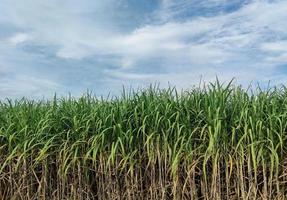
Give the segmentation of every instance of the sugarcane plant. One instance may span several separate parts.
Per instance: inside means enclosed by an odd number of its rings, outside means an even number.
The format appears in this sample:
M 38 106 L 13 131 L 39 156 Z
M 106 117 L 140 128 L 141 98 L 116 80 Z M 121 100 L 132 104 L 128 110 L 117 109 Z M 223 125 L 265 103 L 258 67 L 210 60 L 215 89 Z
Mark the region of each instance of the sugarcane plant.
M 287 199 L 287 88 L 283 86 L 265 89 L 258 87 L 243 88 L 232 83 L 223 84 L 216 82 L 195 87 L 180 92 L 172 87 L 164 89 L 154 85 L 144 89 L 124 91 L 122 97 L 100 98 L 88 93 L 79 98 L 68 97 L 64 98 L 55 97 L 49 100 L 29 100 L 24 98 L 17 100 L 3 100 L 0 104 L 0 199 L 137 199 L 283 199 Z

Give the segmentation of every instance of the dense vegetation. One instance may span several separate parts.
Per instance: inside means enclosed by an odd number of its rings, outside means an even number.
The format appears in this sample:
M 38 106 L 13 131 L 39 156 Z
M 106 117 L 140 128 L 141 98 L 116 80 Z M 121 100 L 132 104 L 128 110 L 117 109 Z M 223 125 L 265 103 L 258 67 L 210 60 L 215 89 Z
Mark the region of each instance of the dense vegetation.
M 35 101 L 27 100 L 1 101 L 0 110 L 0 199 L 199 199 L 287 199 L 287 88 L 283 87 L 261 91 L 260 88 L 249 90 L 230 84 L 224 86 L 217 83 L 178 93 L 172 88 L 163 90 L 153 87 L 135 92 L 123 93 L 121 98 L 103 99 L 86 95 L 80 98 L 61 98 L 48 101 Z

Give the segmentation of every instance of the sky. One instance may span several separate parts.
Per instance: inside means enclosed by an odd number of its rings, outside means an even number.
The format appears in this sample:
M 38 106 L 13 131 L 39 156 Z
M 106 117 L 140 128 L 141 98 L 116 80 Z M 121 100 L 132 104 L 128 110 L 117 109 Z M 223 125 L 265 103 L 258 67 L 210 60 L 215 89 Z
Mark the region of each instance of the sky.
M 228 81 L 234 78 L 237 84 L 249 85 L 252 81 L 263 85 L 269 82 L 274 85 L 287 84 L 287 0 L 95 0 L 0 0 L 0 98 L 49 98 L 55 94 L 62 95 L 71 94 L 77 97 L 88 90 L 97 95 L 117 94 L 121 91 L 123 86 L 137 88 L 156 83 L 164 87 L 170 85 L 185 89 L 197 84 L 202 80 L 207 82 L 212 81 L 217 77 L 222 81 Z

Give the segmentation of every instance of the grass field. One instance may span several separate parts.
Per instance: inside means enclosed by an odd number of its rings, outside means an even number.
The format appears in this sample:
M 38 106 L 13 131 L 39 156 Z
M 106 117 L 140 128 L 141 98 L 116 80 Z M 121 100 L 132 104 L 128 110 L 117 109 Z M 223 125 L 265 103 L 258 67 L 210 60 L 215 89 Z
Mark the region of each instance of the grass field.
M 134 92 L 124 92 L 120 98 L 103 99 L 86 95 L 78 99 L 68 98 L 61 98 L 48 101 L 36 101 L 26 100 L 2 101 L 0 111 L 0 199 L 165 199 L 287 199 L 287 88 L 281 87 L 262 90 L 258 88 L 248 91 L 232 84 L 222 85 L 217 82 L 199 88 L 195 87 L 187 91 L 177 93 L 175 89 L 160 89 L 152 87 Z

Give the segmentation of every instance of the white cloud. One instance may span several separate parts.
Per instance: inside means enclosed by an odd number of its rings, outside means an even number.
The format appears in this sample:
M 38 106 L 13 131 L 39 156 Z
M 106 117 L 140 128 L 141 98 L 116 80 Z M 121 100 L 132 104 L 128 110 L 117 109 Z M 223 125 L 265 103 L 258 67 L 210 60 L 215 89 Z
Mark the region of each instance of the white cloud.
M 263 43 L 261 46 L 262 50 L 270 52 L 287 52 L 287 41 L 285 40 L 281 41 L 273 42 L 266 43 Z
M 134 61 L 138 58 L 153 58 L 157 57 L 169 60 L 173 64 L 172 60 L 178 60 L 182 59 L 185 64 L 189 64 L 185 61 L 189 59 L 190 70 L 194 70 L 200 64 L 211 65 L 215 64 L 230 65 L 231 68 L 234 60 L 239 61 L 252 67 L 260 64 L 264 65 L 263 61 L 259 59 L 255 60 L 251 57 L 251 54 L 263 54 L 260 50 L 264 42 L 280 36 L 280 34 L 287 35 L 287 32 L 284 27 L 287 27 L 287 2 L 285 1 L 270 3 L 266 1 L 255 1 L 234 12 L 213 17 L 195 18 L 185 22 L 170 22 L 159 25 L 151 25 L 139 28 L 130 34 L 126 35 L 115 40 L 116 45 L 111 49 L 107 46 L 103 46 L 103 51 L 106 47 L 111 52 L 125 57 L 129 57 L 133 58 L 135 67 L 138 63 Z M 172 1 L 165 1 L 166 4 L 175 3 Z M 188 1 L 183 1 L 183 5 L 186 2 L 188 7 Z
M 8 43 L 12 45 L 16 45 L 26 42 L 31 39 L 29 35 L 25 33 L 18 33 L 14 35 L 7 39 Z
M 205 75 L 211 79 L 216 75 L 221 75 L 227 79 L 236 76 L 243 80 L 248 80 L 260 78 L 264 80 L 274 77 L 277 64 L 287 63 L 287 44 L 284 39 L 287 35 L 287 1 L 283 0 L 272 1 L 264 0 L 250 1 L 237 10 L 230 12 L 222 12 L 214 13 L 208 17 L 202 13 L 177 21 L 176 16 L 187 10 L 197 8 L 204 8 L 206 12 L 231 2 L 226 0 L 207 0 L 203 1 L 183 0 L 162 0 L 162 6 L 154 13 L 156 21 L 151 21 L 126 28 L 119 20 L 133 22 L 133 15 L 126 15 L 118 11 L 115 0 L 101 1 L 94 1 L 86 0 L 80 3 L 75 0 L 59 1 L 55 0 L 45 1 L 28 0 L 21 2 L 14 0 L 3 0 L 0 6 L 0 10 L 5 10 L 5 16 L 1 17 L 0 22 L 8 22 L 24 32 L 18 32 L 7 40 L 10 46 L 31 42 L 54 48 L 52 54 L 59 59 L 78 62 L 78 66 L 86 66 L 83 60 L 91 58 L 104 59 L 103 66 L 112 66 L 113 70 L 109 71 L 112 77 L 126 81 L 151 82 L 159 80 L 164 81 L 172 80 L 179 85 L 186 85 L 201 75 Z M 13 60 L 10 52 L 6 60 Z M 148 71 L 153 73 L 145 73 L 145 67 Z M 152 66 L 147 66 L 146 63 L 152 63 Z M 98 73 L 96 65 L 94 72 Z M 54 88 L 53 84 L 47 84 Z M 159 71 L 160 67 L 165 69 Z
M 198 69 L 192 72 L 187 72 L 158 74 L 154 73 L 155 74 L 148 74 L 128 73 L 117 71 L 108 71 L 110 77 L 109 81 L 114 82 L 119 86 L 124 85 L 128 86 L 132 85 L 135 87 L 146 85 L 146 86 L 152 83 L 160 83 L 160 87 L 174 86 L 178 89 L 188 88 L 199 84 L 201 80 L 206 83 L 213 82 L 218 78 L 222 82 L 229 82 L 233 78 L 235 78 L 235 82 L 244 86 L 248 86 L 252 80 L 256 82 L 258 81 L 267 82 L 271 79 L 269 77 L 273 78 L 277 76 L 272 76 L 272 75 L 268 77 L 268 72 L 260 71 L 255 69 L 250 71 L 244 70 L 226 71 L 228 72 L 218 74 L 216 69 L 209 68 L 202 69 Z
M 61 85 L 50 80 L 34 77 L 33 76 L 21 75 L 19 74 L 12 80 L 7 77 L 3 78 L 3 76 L 0 80 L 0 98 L 18 98 L 24 96 L 32 98 L 52 97 L 55 93 L 55 91 L 59 91 L 59 93 L 62 89 Z
M 49 2 L 32 4 L 33 0 L 29 0 L 27 4 L 31 4 L 33 9 L 38 9 L 38 12 L 31 12 L 28 6 L 23 6 L 17 5 L 15 10 L 19 12 L 18 16 L 23 15 L 14 19 L 15 23 L 23 25 L 29 23 L 34 32 L 34 36 L 37 40 L 47 44 L 51 44 L 59 47 L 56 55 L 62 58 L 69 59 L 82 59 L 86 57 L 106 55 L 116 56 L 120 58 L 117 64 L 130 68 L 139 64 L 137 61 L 152 58 L 157 58 L 169 60 L 177 60 L 182 59 L 186 65 L 188 59 L 191 64 L 218 64 L 230 61 L 239 56 L 243 60 L 248 59 L 250 49 L 256 47 L 260 48 L 260 44 L 275 34 L 286 34 L 285 28 L 287 24 L 287 5 L 287 1 L 280 1 L 273 3 L 266 1 L 255 1 L 234 12 L 210 17 L 197 17 L 189 19 L 184 22 L 168 22 L 157 25 L 147 25 L 140 27 L 129 33 L 111 30 L 108 26 L 105 26 L 98 20 L 93 21 L 93 25 L 79 14 L 81 10 L 85 11 L 89 8 L 85 6 L 78 10 L 71 6 L 76 2 L 63 3 L 58 6 L 54 2 L 48 3 Z M 178 2 L 170 0 L 162 3 L 162 11 L 157 12 L 170 12 L 174 10 L 179 13 L 182 7 L 188 8 L 194 6 L 192 1 L 183 0 Z M 27 35 L 19 34 L 10 40 L 14 44 L 23 42 L 28 39 Z M 202 7 L 226 3 L 226 1 L 210 0 L 200 2 Z M 89 4 L 95 7 L 102 8 L 108 5 L 106 3 Z M 49 15 L 51 20 L 45 23 L 45 18 Z M 63 12 L 63 6 L 69 6 Z
M 264 43 L 261 45 L 261 49 L 266 53 L 266 56 L 264 60 L 269 63 L 271 63 L 274 65 L 283 64 L 287 64 L 287 41 L 285 40 L 280 40 L 280 41 Z
M 287 53 L 282 53 L 282 54 L 274 56 L 270 56 L 266 58 L 266 61 L 274 64 L 286 64 L 287 62 Z
M 155 57 L 162 58 L 169 60 L 179 59 L 190 60 L 190 65 L 195 64 L 223 64 L 229 61 L 240 58 L 248 64 L 253 65 L 249 61 L 250 51 L 256 53 L 256 48 L 260 50 L 261 43 L 271 38 L 280 36 L 280 34 L 287 35 L 286 30 L 282 27 L 287 27 L 287 11 L 287 2 L 282 1 L 274 3 L 270 3 L 266 1 L 256 1 L 235 12 L 218 16 L 205 18 L 196 18 L 186 22 L 170 22 L 159 25 L 150 25 L 139 28 L 130 34 L 115 37 L 109 41 L 100 45 L 95 45 L 96 48 L 108 53 L 119 55 L 134 60 L 133 64 L 137 66 L 137 59 Z M 270 11 L 275 9 L 276 12 Z M 262 12 L 265 15 L 262 17 Z M 256 60 L 260 63 L 262 61 Z

